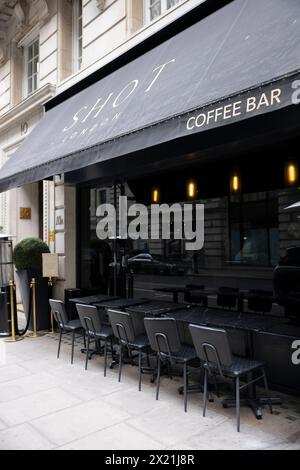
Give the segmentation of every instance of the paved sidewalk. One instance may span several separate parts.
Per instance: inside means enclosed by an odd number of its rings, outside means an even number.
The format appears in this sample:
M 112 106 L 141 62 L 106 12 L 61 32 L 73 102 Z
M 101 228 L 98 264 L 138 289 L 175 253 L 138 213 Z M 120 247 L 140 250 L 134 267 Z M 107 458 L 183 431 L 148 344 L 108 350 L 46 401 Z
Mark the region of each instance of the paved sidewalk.
M 57 336 L 49 334 L 36 339 L 28 338 L 18 343 L 10 344 L 0 341 L 0 450 L 19 449 L 105 449 L 109 450 L 148 449 L 156 450 L 179 449 L 300 449 L 300 398 L 284 396 L 284 406 L 275 408 L 275 414 L 271 416 L 266 408 L 264 412 L 264 419 L 258 422 L 247 408 L 242 410 L 241 434 L 236 433 L 235 422 L 235 413 L 233 409 L 223 409 L 219 399 L 209 406 L 206 419 L 202 418 L 201 394 L 189 395 L 188 414 L 184 414 L 182 398 L 176 391 L 181 382 L 180 378 L 162 378 L 160 401 L 155 401 L 155 386 L 149 382 L 149 376 L 143 376 L 143 388 L 140 394 L 137 389 L 137 371 L 135 367 L 125 365 L 122 383 L 117 381 L 117 369 L 109 370 L 107 378 L 103 378 L 103 357 L 95 357 L 89 364 L 89 371 L 84 371 L 84 358 L 80 351 L 81 345 L 77 343 L 74 366 L 70 365 L 70 341 L 65 337 L 60 360 L 56 360 Z

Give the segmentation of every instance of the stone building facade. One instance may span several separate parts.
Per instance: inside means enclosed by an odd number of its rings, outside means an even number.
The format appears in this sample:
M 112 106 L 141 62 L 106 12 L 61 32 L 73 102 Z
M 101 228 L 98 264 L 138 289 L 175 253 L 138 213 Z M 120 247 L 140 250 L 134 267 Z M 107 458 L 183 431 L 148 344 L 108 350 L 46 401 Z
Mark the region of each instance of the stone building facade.
M 206 0 L 0 0 L 0 167 L 13 154 L 43 116 L 45 102 L 109 63 Z M 64 289 L 76 286 L 76 226 L 81 223 L 76 217 L 76 190 L 65 185 L 63 176 L 56 176 L 54 180 L 30 184 L 0 195 L 0 232 L 12 234 L 15 243 L 30 235 L 45 239 L 52 251 L 59 254 L 60 264 L 60 277 L 56 285 L 57 295 L 62 296 Z M 205 204 L 205 246 L 195 262 L 200 269 L 225 272 L 230 259 L 228 205 L 228 196 L 201 201 Z M 300 232 L 298 215 L 285 212 L 286 205 L 298 198 L 298 190 L 279 190 L 278 201 L 278 227 L 281 256 L 287 247 L 297 242 Z M 153 241 L 148 245 L 154 255 L 168 255 L 161 243 Z M 271 280 L 272 267 L 261 268 L 262 275 Z M 22 217 L 22 208 L 31 208 L 30 218 Z M 240 270 L 238 275 L 244 275 Z
M 204 1 L 205 0 L 165 0 L 159 1 L 145 0 L 0 0 L 0 167 L 13 154 L 43 116 L 45 102 L 111 61 Z M 52 250 L 60 254 L 60 279 L 57 285 L 58 292 L 62 293 L 64 288 L 76 285 L 75 273 L 76 233 L 76 217 L 75 190 L 64 186 L 63 177 L 58 176 L 54 180 L 31 184 L 0 195 L 0 232 L 12 234 L 16 243 L 27 236 L 39 236 L 47 242 Z M 21 208 L 31 208 L 31 216 L 27 219 L 22 217 Z

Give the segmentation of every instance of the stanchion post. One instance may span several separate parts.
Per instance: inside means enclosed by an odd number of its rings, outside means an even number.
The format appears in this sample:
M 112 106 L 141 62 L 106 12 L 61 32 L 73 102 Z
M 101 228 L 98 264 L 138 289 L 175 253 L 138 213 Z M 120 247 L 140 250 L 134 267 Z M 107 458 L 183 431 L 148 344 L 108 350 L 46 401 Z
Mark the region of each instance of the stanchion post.
M 36 338 L 37 336 L 37 327 L 36 302 L 36 279 L 34 278 L 33 277 L 31 283 L 32 293 L 32 297 L 33 315 L 33 337 Z
M 15 312 L 15 304 L 14 300 L 15 300 L 14 294 L 16 287 L 13 280 L 12 279 L 9 283 L 10 295 L 10 305 L 11 325 L 11 337 L 5 340 L 5 342 L 15 342 L 20 341 L 24 338 L 22 337 L 18 337 L 17 339 L 16 333 Z
M 51 315 L 50 313 L 51 317 L 51 333 L 53 334 L 55 333 L 54 328 L 54 321 L 53 312 L 51 308 Z M 48 287 L 50 288 L 53 287 L 53 281 L 52 277 L 49 277 L 48 283 Z
M 10 292 L 10 302 L 11 320 L 11 333 L 12 341 L 16 341 L 16 330 L 15 319 L 14 300 L 14 296 L 15 286 L 13 281 L 12 280 L 9 282 Z

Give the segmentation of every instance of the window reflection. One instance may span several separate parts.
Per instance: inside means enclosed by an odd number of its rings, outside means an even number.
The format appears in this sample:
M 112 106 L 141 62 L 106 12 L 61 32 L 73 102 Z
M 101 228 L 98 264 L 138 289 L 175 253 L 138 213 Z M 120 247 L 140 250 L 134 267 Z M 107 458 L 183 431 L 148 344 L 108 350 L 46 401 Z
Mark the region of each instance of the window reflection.
M 231 196 L 229 209 L 230 213 L 231 251 L 231 262 L 238 264 L 270 266 L 275 266 L 279 259 L 279 241 L 278 218 L 278 192 L 268 192 L 245 194 L 241 196 Z
M 116 250 L 118 266 L 125 266 L 137 276 L 146 276 L 145 283 L 149 282 L 150 275 L 156 283 L 170 278 L 169 282 L 184 282 L 181 278 L 202 274 L 212 269 L 216 272 L 231 265 L 266 266 L 275 266 L 279 259 L 280 251 L 278 217 L 279 210 L 278 191 L 260 192 L 193 201 L 205 204 L 205 238 L 204 249 L 197 251 L 186 251 L 185 240 L 177 240 L 173 221 L 171 220 L 170 240 L 155 239 L 139 240 L 113 240 L 99 241 L 96 235 L 96 228 L 100 218 L 96 215 L 98 205 L 106 203 L 114 204 L 114 186 L 100 186 L 81 190 L 81 252 L 81 265 L 80 274 L 82 287 L 93 288 L 99 285 L 106 287 L 113 260 L 113 255 Z M 149 200 L 146 196 L 147 190 L 142 183 L 137 187 L 132 181 L 124 184 L 122 194 L 127 196 L 129 205 L 139 203 L 151 206 L 151 186 L 149 186 Z M 182 200 L 174 201 L 182 205 L 187 202 L 184 198 L 184 184 Z M 119 186 L 116 194 L 117 199 L 121 193 Z

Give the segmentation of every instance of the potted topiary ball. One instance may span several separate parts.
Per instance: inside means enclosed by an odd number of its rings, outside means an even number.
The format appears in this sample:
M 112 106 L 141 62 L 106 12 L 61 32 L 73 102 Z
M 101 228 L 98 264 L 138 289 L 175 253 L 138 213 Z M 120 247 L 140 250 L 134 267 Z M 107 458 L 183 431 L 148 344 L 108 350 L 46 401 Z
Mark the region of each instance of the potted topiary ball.
M 49 253 L 50 251 L 46 243 L 37 238 L 27 238 L 15 246 L 13 253 L 13 260 L 15 267 L 24 309 L 26 320 L 28 319 L 30 304 L 31 289 L 30 288 L 31 281 L 34 277 L 36 280 L 36 300 L 37 322 L 37 330 L 40 331 L 49 329 L 50 325 L 49 296 L 48 281 L 42 277 L 42 253 Z M 32 304 L 31 307 L 31 318 L 28 329 L 33 330 L 33 325 Z

